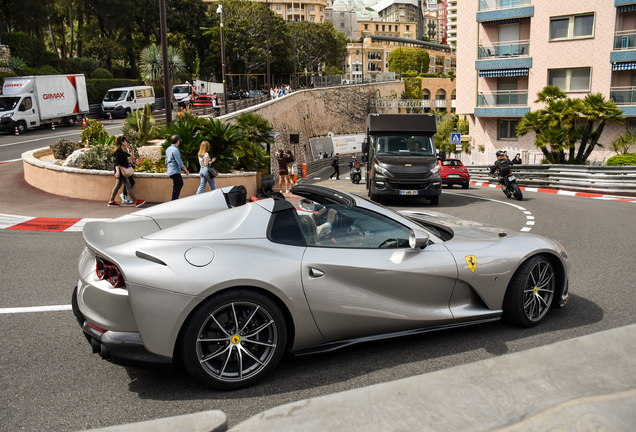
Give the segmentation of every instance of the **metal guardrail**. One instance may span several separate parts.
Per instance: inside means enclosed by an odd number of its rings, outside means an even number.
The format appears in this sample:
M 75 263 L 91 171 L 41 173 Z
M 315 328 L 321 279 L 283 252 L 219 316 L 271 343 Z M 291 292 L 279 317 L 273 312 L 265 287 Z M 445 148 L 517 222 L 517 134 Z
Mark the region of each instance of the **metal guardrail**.
M 617 167 L 605 167 L 558 165 L 531 165 L 521 166 L 515 165 L 512 170 L 517 178 L 517 182 L 522 186 L 570 190 L 591 192 L 636 195 L 636 167 L 621 166 Z M 484 166 L 470 165 L 467 167 L 473 181 L 494 182 L 489 173 L 491 165 Z

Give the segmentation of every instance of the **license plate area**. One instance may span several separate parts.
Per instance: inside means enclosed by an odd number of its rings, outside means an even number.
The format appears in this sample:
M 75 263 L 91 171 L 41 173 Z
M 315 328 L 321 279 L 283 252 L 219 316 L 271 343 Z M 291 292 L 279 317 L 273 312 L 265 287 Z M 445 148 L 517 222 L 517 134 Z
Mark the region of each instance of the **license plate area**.
M 459 178 L 460 176 L 456 174 L 451 174 L 447 176 L 450 178 Z
M 419 191 L 417 190 L 399 190 L 399 195 L 418 195 Z
M 509 182 L 510 181 L 516 180 L 516 177 L 514 175 L 510 175 L 508 178 Z

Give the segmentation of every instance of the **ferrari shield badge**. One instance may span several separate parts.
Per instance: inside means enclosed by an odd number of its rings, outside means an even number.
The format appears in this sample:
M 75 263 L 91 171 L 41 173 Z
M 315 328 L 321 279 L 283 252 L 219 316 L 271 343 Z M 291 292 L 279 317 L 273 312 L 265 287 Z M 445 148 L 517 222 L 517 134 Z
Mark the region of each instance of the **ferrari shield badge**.
M 471 272 L 474 272 L 476 268 L 477 264 L 476 256 L 472 255 L 465 257 L 467 264 Z

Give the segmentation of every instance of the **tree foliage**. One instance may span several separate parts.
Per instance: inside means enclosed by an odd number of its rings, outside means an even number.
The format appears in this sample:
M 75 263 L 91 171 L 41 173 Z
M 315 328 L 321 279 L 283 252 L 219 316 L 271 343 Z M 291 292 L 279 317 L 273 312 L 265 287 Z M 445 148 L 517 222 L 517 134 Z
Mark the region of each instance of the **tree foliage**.
M 318 23 L 307 21 L 290 23 L 293 48 L 297 54 L 297 71 L 305 69 L 309 72 L 313 72 L 318 71 L 318 67 L 322 62 L 329 66 L 342 66 L 347 50 L 347 40 L 342 34 L 334 29 L 332 23 Z
M 421 48 L 407 47 L 401 47 L 390 51 L 388 59 L 389 71 L 394 72 L 416 71 L 418 73 L 427 73 L 429 69 L 430 57 L 427 51 Z
M 516 127 L 517 135 L 523 136 L 534 130 L 536 135 L 535 144 L 543 153 L 546 159 L 551 163 L 561 164 L 565 163 L 584 164 L 596 146 L 600 146 L 599 139 L 607 122 L 612 121 L 623 122 L 624 118 L 621 111 L 612 100 L 608 100 L 600 93 L 590 93 L 583 99 L 574 99 L 567 97 L 566 93 L 555 86 L 546 86 L 542 91 L 538 93 L 536 103 L 544 103 L 546 108 L 528 112 Z

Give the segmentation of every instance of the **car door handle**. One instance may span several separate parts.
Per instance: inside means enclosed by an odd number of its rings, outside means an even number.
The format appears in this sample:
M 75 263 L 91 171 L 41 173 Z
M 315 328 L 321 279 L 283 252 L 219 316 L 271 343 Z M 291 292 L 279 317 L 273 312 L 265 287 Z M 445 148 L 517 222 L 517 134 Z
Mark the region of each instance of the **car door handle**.
M 311 278 L 320 278 L 324 276 L 324 272 L 314 268 L 309 268 L 309 274 Z

